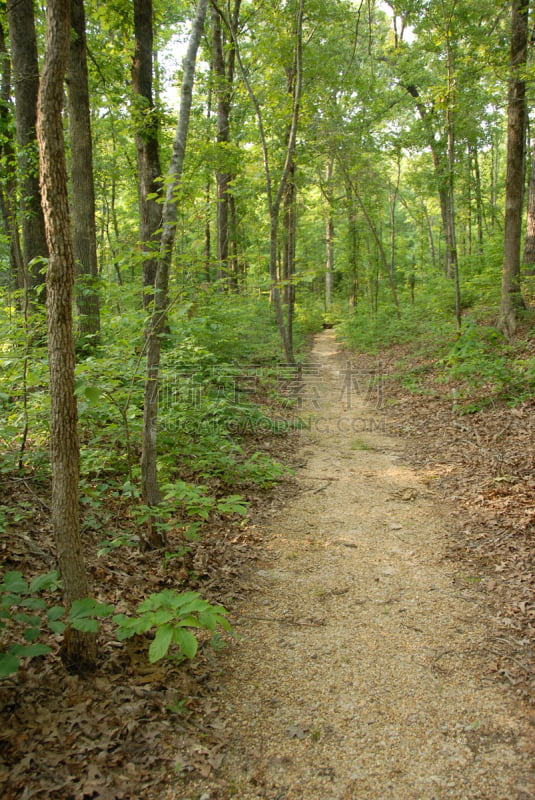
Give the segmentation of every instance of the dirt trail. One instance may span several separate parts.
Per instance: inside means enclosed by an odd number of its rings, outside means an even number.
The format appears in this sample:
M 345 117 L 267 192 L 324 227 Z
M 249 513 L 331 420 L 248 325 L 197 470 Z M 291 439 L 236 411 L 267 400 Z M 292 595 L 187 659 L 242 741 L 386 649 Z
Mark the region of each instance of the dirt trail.
M 254 575 L 254 592 L 232 612 L 241 639 L 217 658 L 222 668 L 215 700 L 227 737 L 223 762 L 215 777 L 167 796 L 206 800 L 443 800 L 524 800 L 535 797 L 529 721 L 511 693 L 484 678 L 493 621 L 476 577 L 460 573 L 461 567 L 444 558 L 448 533 L 448 505 L 429 486 L 429 477 L 403 464 L 403 442 L 388 435 L 387 413 L 377 407 L 377 389 L 364 396 L 348 390 L 366 382 L 357 372 L 347 375 L 346 360 L 330 330 L 316 336 L 305 395 L 315 420 L 301 436 L 296 496 L 270 521 L 267 538 L 268 559 Z

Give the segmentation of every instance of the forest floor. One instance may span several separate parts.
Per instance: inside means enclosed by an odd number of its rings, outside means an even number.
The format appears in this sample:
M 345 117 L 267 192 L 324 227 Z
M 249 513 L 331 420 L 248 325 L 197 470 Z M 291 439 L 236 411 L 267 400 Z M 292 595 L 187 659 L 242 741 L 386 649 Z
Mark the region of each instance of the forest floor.
M 295 413 L 310 424 L 283 439 L 266 439 L 263 446 L 292 463 L 295 473 L 271 493 L 259 495 L 245 524 L 220 524 L 190 555 L 201 593 L 228 606 L 236 635 L 217 653 L 207 643 L 191 665 L 147 664 L 144 643 L 106 644 L 97 676 L 87 679 L 67 675 L 52 661 L 24 669 L 2 689 L 0 795 L 8 800 L 37 798 L 124 800 L 524 800 L 535 797 L 533 685 L 533 404 L 493 409 L 469 419 L 452 413 L 451 403 L 433 387 L 416 397 L 385 380 L 402 353 L 391 351 L 388 361 L 346 355 L 330 330 L 315 337 Z M 181 582 L 186 565 L 172 562 L 164 569 L 159 555 L 130 552 L 119 562 L 114 554 L 92 561 L 92 573 L 106 601 L 132 601 L 140 592 L 139 568 L 149 592 Z M 29 556 L 22 537 L 0 541 L 3 559 L 13 569 Z M 42 537 L 47 510 L 34 524 Z

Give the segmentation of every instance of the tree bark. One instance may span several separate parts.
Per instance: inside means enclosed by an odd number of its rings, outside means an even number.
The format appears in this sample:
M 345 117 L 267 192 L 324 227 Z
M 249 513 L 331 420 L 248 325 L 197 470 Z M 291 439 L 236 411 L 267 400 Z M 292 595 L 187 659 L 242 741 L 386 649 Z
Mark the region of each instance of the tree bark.
M 449 31 L 446 40 L 448 88 L 446 116 L 447 138 L 447 192 L 448 202 L 447 206 L 448 216 L 448 235 L 446 239 L 450 249 L 448 261 L 455 288 L 455 309 L 457 330 L 460 331 L 462 322 L 459 263 L 458 257 L 455 208 L 455 141 L 454 106 L 455 99 L 454 90 L 455 83 L 454 60 Z
M 225 45 L 220 16 L 216 8 L 212 8 L 213 45 L 213 64 L 216 81 L 217 113 L 217 143 L 224 146 L 230 142 L 230 123 L 231 97 L 235 64 L 235 48 L 232 34 L 227 56 L 225 59 Z M 237 276 L 230 274 L 230 266 L 229 254 L 231 247 L 230 236 L 231 232 L 230 219 L 230 188 L 233 175 L 229 169 L 218 169 L 216 173 L 217 193 L 216 253 L 218 265 L 218 277 L 225 284 L 235 284 Z M 229 21 L 234 37 L 237 30 L 241 0 L 234 0 L 234 7 Z M 221 153 L 223 160 L 227 157 L 224 148 Z
M 46 50 L 38 102 L 37 134 L 40 158 L 40 175 L 46 234 L 50 255 L 47 273 L 48 346 L 50 385 L 50 434 L 52 481 L 51 516 L 65 600 L 69 605 L 76 599 L 88 597 L 89 591 L 79 531 L 78 485 L 79 473 L 79 446 L 77 428 L 77 408 L 74 386 L 75 361 L 72 316 L 72 298 L 75 268 L 70 228 L 65 152 L 62 121 L 63 83 L 68 61 L 70 30 L 70 0 L 49 0 L 47 8 L 47 29 Z M 95 635 L 67 629 L 62 656 L 67 666 L 76 671 L 94 668 L 96 656 Z
M 451 198 L 449 188 L 449 172 L 447 148 L 441 142 L 436 140 L 434 126 L 432 122 L 434 112 L 427 109 L 421 99 L 417 88 L 413 84 L 406 87 L 409 94 L 415 99 L 418 112 L 426 130 L 427 140 L 432 156 L 438 193 L 445 244 L 444 269 L 445 275 L 450 278 L 455 278 L 456 270 L 454 259 L 457 255 L 456 246 L 451 240 L 452 232 L 451 220 L 455 217 L 450 206 Z
M 327 166 L 325 191 L 323 192 L 327 203 L 327 211 L 325 223 L 326 255 L 325 286 L 325 310 L 329 311 L 332 304 L 332 300 L 334 281 L 334 220 L 332 191 L 333 161 L 330 157 Z
M 483 205 L 482 198 L 481 177 L 479 163 L 479 155 L 477 147 L 475 145 L 471 147 L 471 154 L 474 171 L 476 208 L 477 230 L 477 242 L 479 255 L 483 255 L 483 243 L 484 239 L 483 226 Z
M 529 0 L 512 0 L 512 23 L 510 61 L 511 72 L 508 95 L 507 159 L 505 199 L 504 241 L 504 253 L 502 277 L 501 302 L 497 327 L 507 336 L 513 335 L 518 325 L 519 312 L 525 308 L 520 285 L 521 245 L 526 127 L 527 123 L 526 88 L 524 73 L 527 61 Z
M 1 67 L 0 106 L 0 123 L 3 133 L 0 142 L 0 158 L 3 168 L 0 190 L 0 211 L 6 235 L 9 241 L 11 282 L 13 288 L 22 289 L 26 287 L 27 281 L 20 241 L 17 216 L 17 177 L 15 168 L 16 158 L 16 150 L 14 141 L 10 133 L 12 128 L 11 85 L 11 63 L 6 46 L 4 28 L 0 23 L 0 63 Z
M 527 274 L 531 275 L 535 274 L 535 135 L 533 138 L 531 162 L 531 168 L 528 193 L 526 234 L 524 244 L 523 263 L 528 269 L 526 270 Z
M 44 286 L 43 262 L 48 256 L 47 243 L 41 201 L 36 141 L 36 116 L 39 79 L 33 0 L 8 0 L 7 6 L 15 93 L 16 131 L 17 138 L 23 253 L 25 268 L 28 272 L 30 287 L 34 290 Z M 38 292 L 34 291 L 33 295 L 36 300 Z
M 70 53 L 67 77 L 68 87 L 68 103 L 70 138 L 72 193 L 72 214 L 75 262 L 78 276 L 76 298 L 79 317 L 78 325 L 82 348 L 97 346 L 100 332 L 100 300 L 99 296 L 93 167 L 91 125 L 88 80 L 84 0 L 71 0 L 71 26 Z
M 161 345 L 161 337 L 166 324 L 169 275 L 175 238 L 178 215 L 176 192 L 181 179 L 189 125 L 196 57 L 205 21 L 208 0 L 199 0 L 186 55 L 184 59 L 180 111 L 166 183 L 166 196 L 162 213 L 162 231 L 155 283 L 155 293 L 150 327 L 147 333 L 147 350 L 141 466 L 142 491 L 143 501 L 147 506 L 156 508 L 162 502 L 157 473 L 157 436 L 159 373 Z M 150 522 L 147 540 L 141 545 L 156 548 L 166 545 L 165 533 L 157 525 L 157 519 L 153 518 Z
M 138 175 L 139 185 L 138 189 L 141 247 L 144 255 L 142 267 L 143 306 L 147 308 L 154 299 L 154 286 L 158 263 L 158 252 L 162 219 L 161 199 L 163 194 L 163 187 L 158 138 L 159 128 L 159 118 L 153 99 L 153 13 L 152 0 L 134 0 L 135 51 L 132 69 L 133 89 L 137 99 L 135 114 Z

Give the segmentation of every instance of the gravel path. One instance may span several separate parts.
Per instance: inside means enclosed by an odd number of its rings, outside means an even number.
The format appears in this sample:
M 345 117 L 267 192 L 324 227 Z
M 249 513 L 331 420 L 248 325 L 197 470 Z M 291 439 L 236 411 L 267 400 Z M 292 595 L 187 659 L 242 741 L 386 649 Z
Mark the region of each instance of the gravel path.
M 524 800 L 535 797 L 533 731 L 526 712 L 509 691 L 485 677 L 493 631 L 492 619 L 476 575 L 464 575 L 461 567 L 444 558 L 449 526 L 447 502 L 428 487 L 432 480 L 403 463 L 403 441 L 389 437 L 387 413 L 380 406 L 379 386 L 358 396 L 353 389 L 366 388 L 367 377 L 347 370 L 347 363 L 329 330 L 316 337 L 304 396 L 315 421 L 300 437 L 296 496 L 273 516 L 267 534 L 268 558 L 254 576 L 255 592 L 232 613 L 240 639 L 219 657 L 223 668 L 215 701 L 227 736 L 223 761 L 214 778 L 189 785 L 188 794 L 172 794 L 190 800 L 438 800 Z

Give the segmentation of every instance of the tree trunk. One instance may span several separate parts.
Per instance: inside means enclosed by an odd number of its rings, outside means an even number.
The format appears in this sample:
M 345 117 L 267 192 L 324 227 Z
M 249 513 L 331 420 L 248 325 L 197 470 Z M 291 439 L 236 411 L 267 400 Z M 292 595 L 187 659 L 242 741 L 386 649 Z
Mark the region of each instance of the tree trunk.
M 271 285 L 271 296 L 286 363 L 294 364 L 293 343 L 286 325 L 281 300 L 277 266 L 279 219 L 279 212 L 294 158 L 298 123 L 300 114 L 303 78 L 302 60 L 304 0 L 299 0 L 296 16 L 294 77 L 291 118 L 287 138 L 284 164 L 280 175 L 276 192 L 274 191 L 273 180 L 270 164 L 268 143 L 264 127 L 262 110 L 242 62 L 235 33 L 230 22 L 226 20 L 227 28 L 230 32 L 242 78 L 255 110 L 262 149 L 266 191 L 270 221 L 269 266 Z
M 143 306 L 147 309 L 154 297 L 154 286 L 158 262 L 158 253 L 162 215 L 161 199 L 163 194 L 163 186 L 158 143 L 159 119 L 153 100 L 153 17 L 152 0 L 134 0 L 135 51 L 132 69 L 133 90 L 138 99 L 135 114 L 137 158 L 139 187 L 140 240 L 144 257 L 142 267 Z
M 161 345 L 161 337 L 166 324 L 169 275 L 178 217 L 176 191 L 181 180 L 191 108 L 196 56 L 204 26 L 208 0 L 199 0 L 196 15 L 193 23 L 186 55 L 184 60 L 180 110 L 171 159 L 166 181 L 166 196 L 162 214 L 162 230 L 155 284 L 154 300 L 150 327 L 147 333 L 147 350 L 141 466 L 142 494 L 144 503 L 150 507 L 157 507 L 161 501 L 157 472 L 157 436 L 159 373 Z M 165 546 L 165 534 L 157 525 L 157 519 L 153 518 L 150 522 L 147 540 L 141 545 L 156 548 Z
M 397 318 L 401 320 L 401 313 L 395 280 L 395 276 L 385 252 L 380 233 L 370 215 L 360 195 L 353 185 L 353 191 L 362 210 L 371 232 L 375 241 L 381 262 L 388 277 L 392 298 L 396 311 Z
M 504 234 L 504 254 L 502 278 L 501 303 L 498 322 L 499 329 L 507 336 L 511 336 L 516 330 L 519 312 L 525 308 L 520 286 L 521 240 L 523 201 L 525 138 L 527 120 L 525 70 L 527 61 L 529 0 L 512 0 L 512 25 L 510 58 L 511 74 L 508 95 L 507 156 Z
M 78 277 L 76 299 L 79 316 L 78 324 L 82 347 L 93 347 L 97 345 L 100 332 L 100 303 L 98 283 L 98 275 L 92 145 L 86 47 L 85 17 L 83 0 L 71 0 L 71 23 L 70 56 L 67 76 L 72 188 L 72 214 L 74 245 L 74 254 Z
M 454 104 L 455 100 L 454 91 L 455 80 L 453 52 L 451 45 L 449 30 L 447 36 L 447 60 L 448 90 L 446 115 L 447 137 L 447 159 L 448 167 L 447 176 L 448 216 L 448 234 L 446 241 L 450 249 L 448 261 L 455 288 L 455 309 L 457 330 L 460 331 L 462 322 L 461 311 L 460 281 L 456 229 L 454 180 L 455 168 L 455 143 Z
M 228 21 L 232 28 L 230 45 L 226 48 L 219 14 L 216 8 L 212 8 L 213 46 L 213 64 L 216 81 L 217 111 L 217 143 L 224 145 L 230 142 L 230 122 L 231 96 L 235 64 L 235 49 L 232 35 L 236 34 L 241 4 L 241 0 L 235 0 L 232 15 Z M 229 253 L 231 249 L 230 236 L 231 231 L 230 220 L 230 188 L 233 175 L 228 169 L 218 169 L 216 173 L 217 191 L 217 208 L 216 253 L 218 265 L 218 277 L 226 285 L 236 282 L 236 275 L 231 276 L 230 272 Z M 220 156 L 224 161 L 228 157 L 223 147 Z M 225 60 L 225 48 L 228 54 Z
M 531 168 L 528 195 L 526 236 L 525 237 L 523 259 L 523 263 L 528 269 L 526 270 L 527 274 L 531 275 L 535 274 L 535 135 L 533 138 L 531 162 Z
M 21 200 L 21 216 L 24 264 L 29 276 L 29 282 L 32 289 L 36 290 L 45 284 L 43 262 L 48 256 L 47 242 L 44 224 L 39 183 L 39 171 L 36 154 L 36 117 L 39 77 L 33 0 L 8 0 L 7 6 L 15 93 L 16 127 L 18 150 L 19 181 Z M 34 292 L 34 298 L 43 301 L 44 297 Z
M 478 251 L 479 255 L 483 255 L 483 241 L 484 237 L 483 230 L 483 205 L 482 198 L 481 177 L 479 163 L 479 155 L 477 146 L 472 146 L 471 151 L 472 161 L 474 170 L 475 188 L 476 211 L 477 227 L 477 235 Z
M 283 201 L 283 224 L 284 230 L 282 274 L 284 282 L 284 302 L 287 307 L 287 312 L 288 326 L 292 327 L 291 313 L 294 305 L 294 287 L 293 278 L 295 271 L 296 233 L 296 213 L 295 202 L 296 198 L 295 175 L 295 164 L 292 163 L 289 174 Z
M 16 162 L 16 150 L 13 138 L 10 133 L 12 129 L 11 84 L 11 62 L 6 48 L 4 28 L 0 23 L 0 53 L 1 75 L 0 100 L 0 124 L 3 134 L 0 140 L 0 162 L 2 166 L 3 175 L 0 179 L 0 211 L 6 235 L 9 242 L 11 282 L 12 288 L 21 289 L 27 287 L 27 279 L 20 242 L 17 215 L 17 176 L 14 166 Z
M 428 145 L 431 151 L 433 161 L 440 206 L 445 245 L 444 271 L 446 276 L 450 278 L 455 278 L 455 269 L 452 258 L 456 251 L 456 247 L 451 240 L 452 230 L 451 222 L 453 214 L 450 204 L 451 196 L 449 190 L 449 173 L 447 149 L 435 136 L 435 128 L 433 122 L 433 112 L 429 112 L 421 100 L 418 90 L 414 85 L 409 85 L 406 89 L 415 100 L 417 109 L 426 131 Z
M 37 132 L 40 158 L 40 173 L 46 234 L 50 254 L 47 273 L 48 346 L 50 383 L 50 431 L 52 482 L 51 516 L 65 600 L 69 605 L 76 599 L 88 597 L 89 591 L 79 531 L 78 481 L 79 477 L 79 446 L 77 430 L 77 408 L 74 386 L 75 361 L 72 316 L 72 300 L 75 266 L 70 227 L 66 167 L 62 120 L 63 84 L 69 53 L 70 23 L 70 0 L 49 0 L 47 11 L 47 31 L 46 50 L 38 102 Z M 62 656 L 68 667 L 77 671 L 94 667 L 96 656 L 95 635 L 68 629 L 65 638 Z
M 351 310 L 357 309 L 360 293 L 359 254 L 359 241 L 357 223 L 357 214 L 355 204 L 353 189 L 350 181 L 346 179 L 347 226 L 348 230 L 349 270 L 351 277 L 351 289 L 348 303 Z

